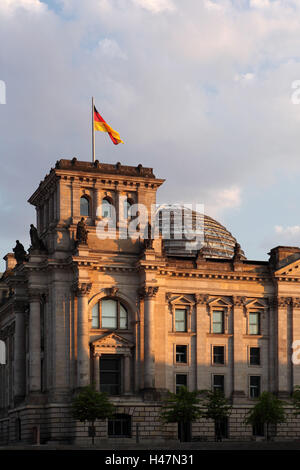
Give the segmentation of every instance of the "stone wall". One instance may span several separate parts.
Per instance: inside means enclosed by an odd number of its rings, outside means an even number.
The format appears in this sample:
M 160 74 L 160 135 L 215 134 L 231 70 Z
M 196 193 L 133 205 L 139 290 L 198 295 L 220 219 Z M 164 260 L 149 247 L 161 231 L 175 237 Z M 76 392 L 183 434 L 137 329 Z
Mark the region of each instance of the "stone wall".
M 73 419 L 70 414 L 70 405 L 52 405 L 43 406 L 28 406 L 11 411 L 8 417 L 0 420 L 0 445 L 5 445 L 11 443 L 19 443 L 34 444 L 34 427 L 38 425 L 40 429 L 40 443 L 74 443 L 82 446 L 91 444 L 91 439 L 88 435 L 88 424 L 82 423 Z M 132 435 L 130 439 L 135 442 L 137 438 L 137 428 L 139 441 L 148 441 L 154 444 L 165 441 L 178 439 L 176 423 L 164 424 L 159 418 L 161 405 L 153 402 L 139 402 L 124 406 L 116 406 L 116 413 L 127 414 L 132 417 L 131 425 Z M 242 405 L 234 407 L 228 421 L 228 439 L 237 441 L 257 439 L 252 435 L 252 427 L 244 424 L 244 418 L 250 408 Z M 300 438 L 300 418 L 293 415 L 292 407 L 286 406 L 287 421 L 277 426 L 277 431 L 269 430 L 274 440 L 294 440 Z M 193 439 L 201 441 L 213 441 L 215 437 L 213 421 L 201 419 L 192 424 Z M 106 441 L 126 442 L 128 438 L 108 438 L 108 428 L 107 421 L 97 421 L 95 442 L 104 445 Z M 21 422 L 21 442 L 19 439 L 18 418 Z

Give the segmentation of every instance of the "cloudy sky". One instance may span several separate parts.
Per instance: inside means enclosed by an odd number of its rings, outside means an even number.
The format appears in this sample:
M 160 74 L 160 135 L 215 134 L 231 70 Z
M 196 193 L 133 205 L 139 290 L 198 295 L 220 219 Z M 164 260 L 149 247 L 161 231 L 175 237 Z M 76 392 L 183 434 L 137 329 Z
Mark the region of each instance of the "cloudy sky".
M 159 192 L 159 202 L 204 203 L 206 212 L 224 224 L 238 240 L 249 259 L 266 259 L 270 248 L 279 244 L 300 245 L 300 106 L 299 102 L 300 68 L 300 0 L 13 0 L 0 0 L 0 80 L 6 84 L 6 104 L 0 104 L 0 215 L 1 219 L 0 248 L 3 255 L 10 251 L 18 238 L 29 248 L 28 227 L 35 219 L 35 211 L 26 201 L 59 157 L 91 160 L 91 96 L 94 95 L 97 108 L 112 127 L 119 131 L 126 145 L 114 146 L 106 134 L 96 133 L 96 158 L 105 162 L 152 166 L 156 175 L 167 180 Z

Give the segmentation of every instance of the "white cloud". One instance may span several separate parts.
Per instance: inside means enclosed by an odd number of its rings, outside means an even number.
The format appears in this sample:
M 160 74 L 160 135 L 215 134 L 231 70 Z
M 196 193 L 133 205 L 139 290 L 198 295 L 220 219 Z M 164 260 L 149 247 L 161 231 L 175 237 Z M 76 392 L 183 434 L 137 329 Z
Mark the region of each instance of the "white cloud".
M 234 81 L 250 81 L 254 79 L 255 77 L 256 76 L 252 73 L 249 72 L 242 74 L 236 74 L 234 77 Z
M 153 13 L 160 13 L 164 11 L 174 11 L 175 7 L 172 1 L 173 0 L 132 0 L 135 4 Z
M 250 0 L 250 7 L 255 8 L 267 8 L 271 5 L 269 0 Z
M 98 44 L 100 52 L 110 58 L 123 59 L 127 59 L 127 55 L 123 52 L 118 44 L 115 40 L 107 38 L 103 38 L 105 39 L 100 40 Z
M 280 226 L 275 226 L 275 232 L 280 235 L 287 238 L 300 237 L 300 226 L 296 225 L 292 226 L 288 226 L 286 227 Z
M 0 11 L 3 11 L 8 13 L 12 13 L 16 10 L 21 8 L 28 11 L 34 12 L 41 11 L 46 9 L 46 5 L 38 0 L 1 0 L 0 5 Z

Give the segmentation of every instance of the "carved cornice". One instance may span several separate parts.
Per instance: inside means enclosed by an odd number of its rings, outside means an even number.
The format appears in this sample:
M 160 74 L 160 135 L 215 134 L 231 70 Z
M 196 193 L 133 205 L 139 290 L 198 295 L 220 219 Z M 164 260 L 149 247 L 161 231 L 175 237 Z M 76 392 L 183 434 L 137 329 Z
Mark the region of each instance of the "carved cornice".
M 275 303 L 276 303 L 278 307 L 286 307 L 292 304 L 292 298 L 290 297 L 278 297 L 275 299 Z
M 300 299 L 299 297 L 295 297 L 295 299 L 293 296 L 292 301 L 293 308 L 299 308 L 300 310 Z
M 92 283 L 82 283 L 78 282 L 73 286 L 73 290 L 76 296 L 84 296 L 89 294 L 92 288 Z
M 145 298 L 143 299 L 151 298 L 155 297 L 158 291 L 159 287 L 155 286 L 145 286 L 141 288 L 140 287 L 139 294 L 140 298 Z

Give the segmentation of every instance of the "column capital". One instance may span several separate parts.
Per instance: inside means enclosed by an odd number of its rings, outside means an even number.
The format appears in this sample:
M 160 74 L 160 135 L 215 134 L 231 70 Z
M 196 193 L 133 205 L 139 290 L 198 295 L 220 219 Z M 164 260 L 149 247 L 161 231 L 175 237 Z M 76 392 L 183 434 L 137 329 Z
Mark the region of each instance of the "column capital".
M 201 305 L 207 304 L 209 299 L 209 295 L 205 294 L 195 294 L 195 300 L 196 304 L 203 304 Z
M 29 288 L 28 293 L 29 298 L 29 302 L 41 302 L 43 299 L 43 297 L 47 296 L 47 291 L 41 289 L 33 288 Z
M 77 282 L 77 283 L 73 285 L 73 290 L 77 296 L 85 296 L 89 294 L 91 290 L 92 286 L 92 283 L 87 283 Z
M 149 298 L 154 298 L 156 295 L 159 289 L 159 287 L 157 286 L 145 286 L 139 289 L 139 294 L 140 298 L 148 299 Z
M 245 296 L 234 296 L 232 297 L 233 301 L 233 305 L 236 307 L 245 307 L 246 303 L 246 299 L 247 300 Z

